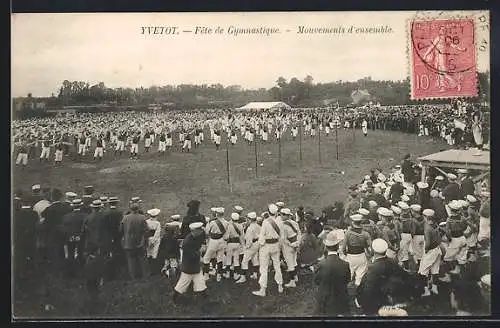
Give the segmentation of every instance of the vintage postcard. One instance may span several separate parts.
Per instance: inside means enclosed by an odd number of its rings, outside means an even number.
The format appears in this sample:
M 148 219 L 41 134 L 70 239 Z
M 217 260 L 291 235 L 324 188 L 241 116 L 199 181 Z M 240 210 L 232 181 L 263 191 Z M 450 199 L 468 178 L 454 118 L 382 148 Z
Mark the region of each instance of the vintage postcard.
M 490 14 L 486 11 L 124 13 L 12 14 L 12 118 L 11 122 L 12 199 L 12 320 L 179 319 L 283 318 L 413 316 L 491 316 L 490 219 Z

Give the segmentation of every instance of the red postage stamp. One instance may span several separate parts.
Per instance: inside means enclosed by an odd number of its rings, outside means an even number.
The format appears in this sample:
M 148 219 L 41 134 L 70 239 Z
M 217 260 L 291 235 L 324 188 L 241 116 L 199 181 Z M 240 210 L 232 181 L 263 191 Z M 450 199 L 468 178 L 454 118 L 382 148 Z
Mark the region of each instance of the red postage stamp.
M 456 97 L 477 97 L 477 85 L 474 31 L 474 21 L 470 19 L 438 19 L 436 20 L 418 20 L 410 22 L 410 58 L 411 70 L 410 74 L 411 92 L 411 99 L 447 98 Z

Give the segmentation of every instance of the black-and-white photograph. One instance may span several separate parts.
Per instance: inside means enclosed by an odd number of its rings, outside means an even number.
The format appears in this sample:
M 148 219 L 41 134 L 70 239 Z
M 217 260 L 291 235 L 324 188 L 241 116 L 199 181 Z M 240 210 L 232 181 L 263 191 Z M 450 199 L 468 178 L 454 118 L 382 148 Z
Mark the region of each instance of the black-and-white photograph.
M 12 298 L 12 320 L 171 319 L 335 317 L 491 316 L 490 211 L 490 19 L 488 11 L 354 11 L 344 12 L 110 13 L 17 13 L 11 15 L 11 50 Z

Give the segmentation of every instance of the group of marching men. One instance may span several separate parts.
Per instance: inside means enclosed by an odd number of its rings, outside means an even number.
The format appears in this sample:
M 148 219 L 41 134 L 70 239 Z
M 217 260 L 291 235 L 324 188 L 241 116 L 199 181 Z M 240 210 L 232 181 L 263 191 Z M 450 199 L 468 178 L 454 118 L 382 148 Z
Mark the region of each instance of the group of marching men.
M 120 157 L 125 150 L 129 151 L 131 159 L 138 159 L 139 145 L 147 153 L 156 144 L 158 153 L 163 154 L 174 146 L 174 132 L 178 137 L 178 150 L 188 152 L 202 144 L 205 140 L 205 133 L 209 130 L 210 138 L 218 151 L 222 143 L 224 133 L 230 145 L 236 145 L 239 135 L 250 145 L 257 137 L 263 142 L 267 142 L 271 139 L 270 134 L 277 140 L 281 138 L 285 132 L 289 130 L 291 138 L 295 140 L 299 133 L 299 124 L 302 124 L 303 134 L 312 137 L 316 136 L 318 128 L 325 131 L 327 137 L 336 126 L 340 126 L 340 118 L 332 116 L 325 120 L 324 124 L 318 124 L 318 118 L 312 114 L 301 119 L 297 114 L 291 114 L 269 117 L 265 115 L 251 116 L 243 114 L 227 114 L 222 116 L 206 118 L 191 121 L 159 120 L 152 124 L 147 122 L 133 123 L 124 129 L 123 124 L 117 126 L 110 122 L 106 128 L 101 123 L 95 126 L 71 126 L 59 129 L 55 123 L 52 130 L 46 127 L 36 126 L 32 121 L 27 127 L 21 124 L 15 129 L 14 144 L 17 148 L 16 164 L 26 166 L 29 158 L 35 156 L 36 149 L 40 148 L 39 162 L 50 160 L 52 147 L 55 154 L 54 160 L 56 164 L 62 164 L 63 156 L 69 154 L 70 147 L 74 147 L 77 158 L 83 158 L 93 149 L 93 160 L 102 160 L 106 150 L 113 152 L 115 158 Z
M 163 154 L 175 145 L 177 149 L 188 152 L 205 142 L 205 133 L 209 131 L 211 140 L 219 150 L 224 134 L 229 144 L 236 145 L 239 136 L 249 143 L 259 138 L 263 143 L 273 139 L 278 140 L 288 131 L 293 140 L 297 139 L 300 130 L 306 135 L 314 138 L 321 130 L 327 136 L 336 128 L 350 129 L 360 126 L 365 137 L 370 129 L 380 128 L 387 129 L 386 124 L 373 119 L 370 111 L 356 113 L 343 108 L 317 111 L 299 109 L 284 113 L 230 113 L 217 111 L 200 113 L 129 113 L 85 114 L 71 118 L 47 118 L 13 122 L 16 164 L 26 166 L 29 158 L 38 157 L 40 161 L 49 161 L 53 150 L 55 165 L 61 165 L 64 155 L 70 154 L 70 149 L 74 147 L 77 158 L 83 158 L 93 150 L 93 160 L 101 160 L 108 149 L 116 158 L 126 151 L 130 153 L 130 158 L 137 160 L 140 148 L 149 153 L 151 147 L 156 147 L 159 154 Z M 417 128 L 411 132 L 429 136 L 428 128 L 424 127 L 423 118 Z M 441 137 L 449 139 L 450 133 L 446 134 L 446 129 L 440 129 Z M 377 108 L 381 115 L 390 109 Z M 178 144 L 174 139 L 174 134 L 178 135 Z

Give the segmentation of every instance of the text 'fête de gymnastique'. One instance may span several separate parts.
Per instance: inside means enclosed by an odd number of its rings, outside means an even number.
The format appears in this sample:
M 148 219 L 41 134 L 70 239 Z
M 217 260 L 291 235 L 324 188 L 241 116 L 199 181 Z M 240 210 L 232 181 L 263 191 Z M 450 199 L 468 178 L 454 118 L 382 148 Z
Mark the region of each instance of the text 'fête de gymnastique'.
M 258 35 L 269 36 L 281 34 L 324 35 L 355 35 L 378 34 L 388 34 L 393 33 L 393 29 L 389 25 L 369 26 L 360 26 L 354 25 L 344 26 L 318 27 L 301 25 L 294 28 L 282 28 L 263 26 L 254 27 L 236 26 L 229 26 L 225 27 L 219 26 L 198 26 L 188 27 L 170 26 L 167 25 L 163 26 L 141 26 L 139 30 L 140 34 L 147 35 L 175 35 L 188 34 L 200 36 L 215 35 L 243 36 L 250 35 Z

